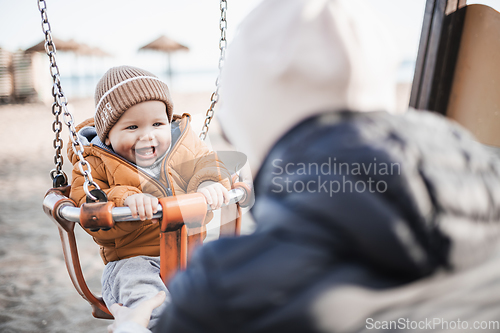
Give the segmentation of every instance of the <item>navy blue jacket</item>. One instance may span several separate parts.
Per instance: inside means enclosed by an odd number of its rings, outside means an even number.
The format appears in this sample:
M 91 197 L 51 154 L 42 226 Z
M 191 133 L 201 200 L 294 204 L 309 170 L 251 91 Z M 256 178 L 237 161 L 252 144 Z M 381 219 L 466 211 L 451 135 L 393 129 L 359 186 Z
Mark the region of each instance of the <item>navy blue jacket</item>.
M 486 260 L 497 242 L 498 234 L 454 232 L 457 224 L 463 230 L 487 227 L 499 231 L 500 211 L 500 171 L 497 160 L 460 127 L 440 116 L 424 112 L 409 112 L 402 116 L 393 116 L 383 112 L 365 114 L 345 112 L 336 112 L 310 118 L 289 131 L 271 150 L 255 179 L 256 203 L 251 211 L 258 228 L 252 235 L 220 240 L 207 244 L 196 253 L 186 271 L 177 275 L 169 287 L 173 301 L 159 324 L 157 332 L 312 332 L 319 331 L 313 311 L 314 303 L 328 288 L 349 284 L 379 290 L 400 286 L 444 270 L 457 270 Z

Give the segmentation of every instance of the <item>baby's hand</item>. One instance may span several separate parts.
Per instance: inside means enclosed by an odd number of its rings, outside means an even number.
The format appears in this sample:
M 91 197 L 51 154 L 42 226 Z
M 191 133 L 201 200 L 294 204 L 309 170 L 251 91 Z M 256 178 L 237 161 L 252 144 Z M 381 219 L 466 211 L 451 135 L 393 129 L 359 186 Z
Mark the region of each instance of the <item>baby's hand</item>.
M 158 198 L 148 194 L 141 193 L 135 194 L 128 197 L 124 200 L 124 205 L 129 207 L 131 211 L 132 217 L 136 218 L 138 215 L 141 221 L 152 219 L 153 214 L 157 213 Z
M 207 182 L 202 183 L 198 188 L 197 192 L 201 193 L 206 197 L 207 203 L 211 206 L 212 210 L 219 209 L 223 203 L 228 204 L 229 202 L 229 192 L 222 184 L 214 182 Z

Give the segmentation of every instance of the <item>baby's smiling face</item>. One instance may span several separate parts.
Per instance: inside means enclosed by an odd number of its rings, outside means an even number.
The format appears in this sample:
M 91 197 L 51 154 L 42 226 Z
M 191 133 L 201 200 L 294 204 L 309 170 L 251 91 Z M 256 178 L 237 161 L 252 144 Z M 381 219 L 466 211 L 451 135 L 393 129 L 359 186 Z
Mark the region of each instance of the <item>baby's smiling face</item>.
M 128 109 L 111 129 L 105 141 L 105 145 L 111 145 L 114 151 L 121 156 L 141 167 L 147 167 L 153 164 L 159 157 L 163 156 L 170 146 L 171 140 L 171 132 L 165 104 L 159 101 L 146 101 L 134 105 Z

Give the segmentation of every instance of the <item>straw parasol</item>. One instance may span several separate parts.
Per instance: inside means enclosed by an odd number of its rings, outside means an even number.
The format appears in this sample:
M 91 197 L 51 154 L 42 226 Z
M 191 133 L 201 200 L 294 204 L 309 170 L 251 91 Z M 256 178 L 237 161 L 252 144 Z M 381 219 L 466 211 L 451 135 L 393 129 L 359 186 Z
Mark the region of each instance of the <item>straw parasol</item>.
M 52 39 L 54 44 L 55 44 L 57 50 L 62 51 L 67 51 L 76 52 L 80 45 L 80 44 L 73 40 L 68 41 L 64 41 L 54 37 Z M 37 52 L 45 52 L 45 40 L 42 40 L 42 41 L 35 45 L 25 50 L 26 53 Z
M 86 44 L 82 43 L 83 44 L 80 44 L 78 48 L 75 52 L 78 54 L 88 56 L 107 57 L 112 56 L 108 53 L 97 47 L 92 47 Z
M 93 47 L 92 49 L 91 47 L 92 54 L 96 56 L 103 57 L 112 57 L 112 55 L 101 49 L 97 47 Z
M 72 39 L 66 41 L 53 37 L 53 41 L 58 51 L 66 51 L 73 52 L 78 55 L 108 57 L 112 56 L 110 54 L 97 47 L 92 47 L 84 43 L 79 43 Z M 25 50 L 26 53 L 39 52 L 45 52 L 45 40 L 43 40 L 35 45 Z
M 168 66 L 168 74 L 171 80 L 172 73 L 171 69 L 171 65 L 170 54 L 174 52 L 181 51 L 181 50 L 188 51 L 189 49 L 188 47 L 181 44 L 163 35 L 151 42 L 146 45 L 142 46 L 139 50 L 150 50 L 159 51 L 167 54 Z

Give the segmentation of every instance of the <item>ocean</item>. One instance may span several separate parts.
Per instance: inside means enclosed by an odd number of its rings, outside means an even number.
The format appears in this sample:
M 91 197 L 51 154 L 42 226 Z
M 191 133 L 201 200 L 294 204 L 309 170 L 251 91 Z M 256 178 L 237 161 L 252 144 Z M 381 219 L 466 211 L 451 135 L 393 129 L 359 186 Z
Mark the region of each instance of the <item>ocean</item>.
M 213 91 L 215 88 L 215 82 L 218 74 L 218 70 L 203 70 L 199 71 L 193 71 L 173 72 L 171 78 L 166 72 L 162 73 L 156 73 L 159 77 L 167 83 L 171 91 L 183 93 Z M 98 75 L 76 76 L 61 76 L 64 91 L 68 97 L 75 98 L 85 98 L 93 96 L 95 87 L 103 73 Z M 404 83 L 411 82 L 413 78 L 415 65 L 415 61 L 411 60 L 406 60 L 401 63 L 397 75 L 397 79 L 398 83 Z

